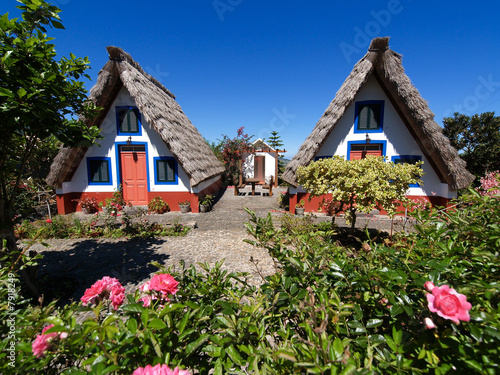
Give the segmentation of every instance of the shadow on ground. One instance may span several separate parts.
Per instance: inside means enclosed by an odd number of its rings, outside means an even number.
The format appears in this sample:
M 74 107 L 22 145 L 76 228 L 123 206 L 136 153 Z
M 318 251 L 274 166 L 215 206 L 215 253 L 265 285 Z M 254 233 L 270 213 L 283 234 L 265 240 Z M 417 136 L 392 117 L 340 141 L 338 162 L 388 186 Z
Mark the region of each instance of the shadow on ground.
M 129 283 L 134 284 L 148 277 L 150 273 L 157 271 L 156 267 L 149 265 L 154 261 L 161 263 L 168 259 L 168 255 L 160 254 L 156 251 L 165 241 L 161 239 L 125 239 L 100 241 L 91 239 L 79 241 L 70 245 L 64 251 L 47 249 L 43 251 L 43 258 L 39 262 L 39 289 L 44 296 L 44 301 L 49 302 L 57 298 L 62 305 L 74 301 L 78 301 L 86 290 L 96 281 L 105 276 L 115 277 L 125 286 Z

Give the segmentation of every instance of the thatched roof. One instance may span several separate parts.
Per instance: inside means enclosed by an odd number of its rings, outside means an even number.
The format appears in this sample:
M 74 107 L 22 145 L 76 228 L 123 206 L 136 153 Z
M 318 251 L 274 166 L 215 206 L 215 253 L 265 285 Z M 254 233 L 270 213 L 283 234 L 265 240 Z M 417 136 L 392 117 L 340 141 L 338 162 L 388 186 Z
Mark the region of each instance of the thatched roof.
M 254 150 L 257 151 L 265 152 L 274 151 L 275 149 L 268 144 L 263 140 L 260 138 L 258 139 L 252 143 Z
M 451 146 L 447 137 L 443 135 L 442 129 L 434 120 L 434 115 L 423 98 L 405 73 L 403 68 L 401 56 L 388 48 L 389 37 L 373 39 L 366 55 L 357 63 L 316 125 L 312 132 L 301 146 L 297 154 L 288 164 L 282 178 L 293 186 L 297 186 L 296 171 L 299 166 L 304 166 L 313 161 L 316 154 L 331 133 L 354 99 L 359 90 L 373 75 L 381 86 L 433 168 L 443 183 L 448 183 L 450 190 L 456 190 L 468 186 L 474 179 L 473 175 L 466 170 L 466 163 L 459 156 L 457 151 Z
M 223 173 L 224 168 L 202 136 L 184 113 L 179 105 L 175 100 L 175 96 L 153 77 L 145 72 L 128 54 L 118 47 L 107 47 L 109 60 L 99 73 L 96 85 L 91 89 L 89 98 L 96 106 L 104 108 L 98 117 L 84 121 L 89 126 L 95 125 L 100 127 L 103 120 L 120 90 L 124 86 L 128 91 L 142 115 L 159 135 L 190 179 L 191 186 L 195 186 L 203 181 Z M 55 187 L 60 187 L 63 182 L 70 180 L 88 149 L 81 147 L 79 148 L 62 148 L 52 164 L 47 180 L 48 184 Z

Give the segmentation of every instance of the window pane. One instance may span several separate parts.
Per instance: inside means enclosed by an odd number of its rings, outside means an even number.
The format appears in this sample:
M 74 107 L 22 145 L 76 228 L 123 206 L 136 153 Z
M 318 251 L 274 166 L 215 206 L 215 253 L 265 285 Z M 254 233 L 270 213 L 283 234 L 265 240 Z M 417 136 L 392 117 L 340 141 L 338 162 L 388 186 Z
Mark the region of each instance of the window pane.
M 175 181 L 175 161 L 173 160 L 168 160 L 166 163 L 166 168 L 167 172 L 166 173 L 167 177 L 167 181 L 171 181 L 171 182 Z
M 156 177 L 158 182 L 176 182 L 176 161 L 173 159 L 160 159 L 156 161 L 156 165 L 157 175 Z
M 90 174 L 91 182 L 109 182 L 109 168 L 107 160 L 90 160 L 89 163 Z
M 133 133 L 137 133 L 138 131 L 138 119 L 134 109 L 129 109 L 128 112 L 129 132 Z
M 379 104 L 360 104 L 358 108 L 358 130 L 374 130 L 379 129 L 380 125 L 381 105 Z
M 158 160 L 157 163 L 157 178 L 159 182 L 164 182 L 166 181 L 166 177 L 165 162 L 164 160 Z
M 139 133 L 139 123 L 138 119 L 139 115 L 138 110 L 134 108 L 118 108 L 118 114 L 119 128 L 121 133 Z

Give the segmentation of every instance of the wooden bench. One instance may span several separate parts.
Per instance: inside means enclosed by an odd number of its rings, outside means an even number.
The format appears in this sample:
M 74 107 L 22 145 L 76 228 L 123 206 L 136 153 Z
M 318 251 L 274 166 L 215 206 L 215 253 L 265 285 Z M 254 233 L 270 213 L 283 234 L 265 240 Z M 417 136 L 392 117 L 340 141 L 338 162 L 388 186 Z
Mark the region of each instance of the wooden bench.
M 269 196 L 273 196 L 272 190 L 273 188 L 274 183 L 273 178 L 273 176 L 271 176 L 269 184 L 265 184 L 261 187 L 264 189 L 269 189 Z

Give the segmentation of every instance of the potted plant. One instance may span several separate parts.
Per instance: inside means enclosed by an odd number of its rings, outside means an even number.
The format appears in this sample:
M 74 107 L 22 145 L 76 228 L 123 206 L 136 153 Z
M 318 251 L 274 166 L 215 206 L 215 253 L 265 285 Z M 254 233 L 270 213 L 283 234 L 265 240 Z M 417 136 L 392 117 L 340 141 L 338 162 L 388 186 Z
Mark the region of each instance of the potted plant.
M 162 198 L 159 196 L 155 196 L 148 204 L 148 210 L 151 212 L 156 212 L 154 213 L 162 214 L 170 210 L 168 203 L 164 202 Z
M 295 213 L 300 216 L 304 215 L 305 207 L 304 209 L 305 201 L 302 199 L 296 204 L 295 209 Z
M 79 204 L 84 214 L 89 214 L 93 213 L 98 212 L 99 206 L 97 199 L 95 197 L 89 198 L 90 197 L 86 197 L 82 199 L 81 199 L 78 204 Z
M 202 213 L 210 211 L 213 205 L 213 196 L 211 195 L 207 195 L 201 200 L 200 205 L 200 212 L 202 212 Z
M 190 207 L 190 202 L 189 200 L 185 200 L 187 201 L 179 202 L 179 206 L 181 211 L 181 213 L 187 213 L 189 211 Z

